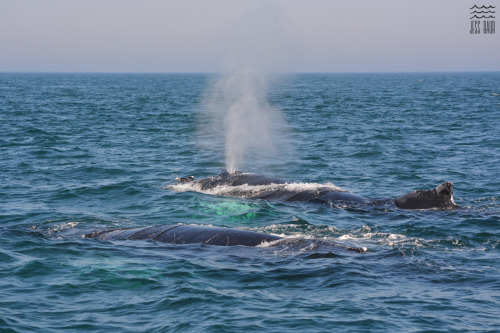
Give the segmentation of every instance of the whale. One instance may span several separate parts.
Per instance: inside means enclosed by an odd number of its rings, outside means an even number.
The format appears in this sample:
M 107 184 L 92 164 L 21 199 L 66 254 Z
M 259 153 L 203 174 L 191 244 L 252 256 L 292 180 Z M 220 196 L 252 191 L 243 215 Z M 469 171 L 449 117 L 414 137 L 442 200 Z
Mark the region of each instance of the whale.
M 233 228 L 193 225 L 172 224 L 170 225 L 164 225 L 152 226 L 141 228 L 127 228 L 111 229 L 96 231 L 83 235 L 84 238 L 90 238 L 109 241 L 122 240 L 147 240 L 165 243 L 178 244 L 200 244 L 220 246 L 244 246 L 248 247 L 267 246 L 277 246 L 284 245 L 288 247 L 294 247 L 298 249 L 310 248 L 332 251 L 340 250 L 344 251 L 361 253 L 367 251 L 366 248 L 358 248 L 341 245 L 330 241 L 296 238 L 288 238 L 275 235 L 252 231 Z
M 450 182 L 444 182 L 433 189 L 427 190 L 416 190 L 394 199 L 394 203 L 397 207 L 407 209 L 431 209 L 435 208 L 444 209 L 456 209 L 461 208 L 454 202 L 453 193 L 453 184 Z
M 460 208 L 455 202 L 453 196 L 453 183 L 445 182 L 432 189 L 424 190 L 416 190 L 396 198 L 378 199 L 370 199 L 339 188 L 331 184 L 326 184 L 289 183 L 281 179 L 269 177 L 257 174 L 237 172 L 231 173 L 224 171 L 217 175 L 196 180 L 194 176 L 175 178 L 175 185 L 204 193 L 247 198 L 282 201 L 316 202 L 325 204 L 346 206 L 391 205 L 400 209 L 421 210 L 431 209 L 452 210 Z

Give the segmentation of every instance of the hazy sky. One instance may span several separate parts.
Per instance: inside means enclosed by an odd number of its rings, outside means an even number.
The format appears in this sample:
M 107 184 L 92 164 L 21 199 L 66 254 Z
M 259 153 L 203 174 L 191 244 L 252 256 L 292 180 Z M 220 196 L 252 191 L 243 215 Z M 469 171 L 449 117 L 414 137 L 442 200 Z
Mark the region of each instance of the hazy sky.
M 500 29 L 493 35 L 470 35 L 470 9 L 474 4 L 499 6 L 500 0 L 485 2 L 454 0 L 346 0 L 340 1 L 330 0 L 125 0 L 0 0 L 0 71 L 113 72 L 214 72 L 238 70 L 247 67 L 265 71 L 308 72 L 464 71 L 500 71 Z

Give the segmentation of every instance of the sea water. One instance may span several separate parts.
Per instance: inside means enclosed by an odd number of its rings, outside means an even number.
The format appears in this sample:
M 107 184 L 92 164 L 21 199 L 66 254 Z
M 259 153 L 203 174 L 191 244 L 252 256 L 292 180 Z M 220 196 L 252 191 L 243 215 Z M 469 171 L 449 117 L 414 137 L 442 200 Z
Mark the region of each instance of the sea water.
M 430 189 L 444 181 L 453 181 L 455 201 L 464 209 L 452 211 L 411 211 L 389 207 L 332 207 L 315 203 L 277 202 L 220 196 L 213 193 L 171 190 L 176 176 L 210 177 L 226 169 L 225 142 L 210 141 L 208 126 L 218 119 L 206 118 L 207 98 L 216 76 L 205 74 L 30 74 L 0 73 L 0 332 L 261 332 L 300 331 L 313 332 L 344 331 L 499 331 L 500 323 L 500 73 L 299 74 L 283 76 L 273 81 L 260 96 L 265 105 L 281 115 L 281 130 L 276 157 L 254 160 L 248 155 L 239 170 L 285 179 L 290 184 L 327 184 L 370 198 L 394 198 L 415 189 Z M 165 244 L 145 241 L 104 241 L 82 238 L 84 233 L 109 228 L 136 227 L 175 223 L 237 228 L 290 237 L 324 240 L 367 249 L 366 254 L 318 253 L 313 249 Z

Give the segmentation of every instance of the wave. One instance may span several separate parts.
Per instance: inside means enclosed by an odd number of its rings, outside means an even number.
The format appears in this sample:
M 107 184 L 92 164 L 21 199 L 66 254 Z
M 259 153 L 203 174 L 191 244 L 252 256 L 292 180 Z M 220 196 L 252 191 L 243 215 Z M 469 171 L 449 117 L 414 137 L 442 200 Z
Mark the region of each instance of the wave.
M 290 192 L 313 191 L 322 191 L 327 190 L 341 192 L 349 192 L 346 190 L 338 187 L 331 183 L 319 184 L 321 183 L 291 183 L 279 184 L 257 185 L 247 185 L 247 184 L 236 186 L 221 185 L 211 189 L 203 190 L 200 183 L 193 182 L 191 183 L 167 185 L 166 188 L 173 191 L 180 192 L 193 191 L 211 195 L 230 196 L 234 196 L 246 198 L 252 198 L 267 192 Z
M 485 9 L 496 8 L 496 7 L 491 5 L 489 6 L 484 6 L 484 5 L 480 7 L 479 7 L 476 5 L 475 5 L 469 9 L 471 9 L 471 10 L 475 8 L 478 9 Z
M 493 14 L 496 12 L 494 11 L 474 11 L 470 13 L 473 14 L 489 14 L 489 13 Z
M 480 19 L 485 18 L 483 19 L 495 18 L 495 16 L 488 16 L 488 17 L 484 15 L 480 17 L 479 17 L 476 15 L 475 15 L 469 19 L 473 19 L 475 18 Z

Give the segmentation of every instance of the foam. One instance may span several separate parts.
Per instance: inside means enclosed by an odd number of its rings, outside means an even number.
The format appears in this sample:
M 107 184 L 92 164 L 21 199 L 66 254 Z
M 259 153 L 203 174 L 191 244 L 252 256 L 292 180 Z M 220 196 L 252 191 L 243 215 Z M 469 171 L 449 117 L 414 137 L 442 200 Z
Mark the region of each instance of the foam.
M 52 235 L 63 232 L 70 229 L 74 229 L 80 222 L 74 221 L 70 221 L 72 222 L 68 222 L 60 224 L 59 224 L 52 226 L 47 230 L 47 234 L 51 236 Z
M 202 190 L 200 182 L 193 181 L 188 183 L 169 185 L 166 188 L 173 191 L 180 192 L 193 191 L 212 195 L 245 197 L 248 198 L 254 197 L 261 193 L 270 192 L 291 192 L 312 191 L 323 191 L 327 190 L 341 192 L 347 192 L 347 191 L 330 183 L 321 184 L 319 183 L 291 183 L 279 184 L 255 185 L 250 185 L 246 184 L 237 186 L 223 185 L 206 190 Z

